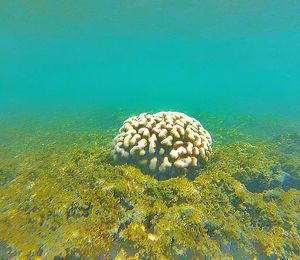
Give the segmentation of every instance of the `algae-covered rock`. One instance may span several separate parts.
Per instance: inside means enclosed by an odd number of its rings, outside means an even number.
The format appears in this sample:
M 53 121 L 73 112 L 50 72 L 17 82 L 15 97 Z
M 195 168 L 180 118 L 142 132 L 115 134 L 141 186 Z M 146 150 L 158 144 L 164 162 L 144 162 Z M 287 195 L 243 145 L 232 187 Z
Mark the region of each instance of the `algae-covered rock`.
M 20 145 L 30 147 L 0 162 L 2 173 L 10 172 L 10 176 L 0 188 L 0 229 L 1 249 L 5 248 L 4 258 L 28 259 L 56 259 L 65 257 L 83 259 L 169 259 L 212 258 L 216 259 L 233 258 L 238 259 L 267 258 L 298 259 L 300 250 L 300 202 L 300 191 L 294 188 L 282 189 L 280 179 L 285 162 L 283 158 L 287 153 L 282 151 L 282 146 L 272 139 L 256 141 L 229 141 L 216 143 L 212 161 L 200 170 L 198 175 L 192 180 L 184 177 L 176 177 L 161 181 L 149 175 L 145 175 L 140 168 L 130 165 L 112 165 L 110 158 L 110 140 L 116 133 L 111 131 L 93 133 L 70 131 L 65 134 L 56 132 L 52 133 L 33 133 L 34 144 L 28 139 L 19 139 Z M 291 153 L 289 159 L 297 158 L 297 153 Z

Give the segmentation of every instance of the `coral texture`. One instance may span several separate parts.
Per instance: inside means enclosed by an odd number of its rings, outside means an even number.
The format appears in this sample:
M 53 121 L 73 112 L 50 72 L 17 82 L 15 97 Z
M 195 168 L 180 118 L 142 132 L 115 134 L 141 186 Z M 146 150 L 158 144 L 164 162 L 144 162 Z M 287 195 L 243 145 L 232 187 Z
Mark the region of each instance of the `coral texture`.
M 114 148 L 112 153 L 114 160 L 130 161 L 142 166 L 148 166 L 151 171 L 174 173 L 182 172 L 186 169 L 194 168 L 198 168 L 204 161 L 208 161 L 212 151 L 212 138 L 208 131 L 206 131 L 199 121 L 182 113 L 176 112 L 160 112 L 155 114 L 143 113 L 138 116 L 131 117 L 125 121 L 114 141 Z

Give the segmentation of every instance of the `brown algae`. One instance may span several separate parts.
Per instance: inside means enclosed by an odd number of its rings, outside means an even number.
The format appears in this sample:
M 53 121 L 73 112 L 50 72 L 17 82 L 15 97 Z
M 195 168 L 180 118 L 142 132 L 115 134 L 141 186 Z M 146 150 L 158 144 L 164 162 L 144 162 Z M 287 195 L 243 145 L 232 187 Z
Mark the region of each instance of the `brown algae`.
M 117 131 L 89 132 L 54 132 L 30 135 L 25 138 L 16 138 L 15 143 L 1 146 L 0 170 L 1 174 L 0 201 L 0 237 L 6 250 L 1 256 L 5 259 L 10 257 L 38 259 L 39 255 L 47 260 L 55 257 L 78 256 L 82 258 L 149 259 L 172 259 L 213 257 L 218 258 L 231 257 L 242 258 L 266 257 L 297 258 L 300 253 L 300 195 L 299 186 L 290 186 L 285 182 L 286 174 L 295 179 L 299 178 L 299 133 L 284 134 L 268 140 L 249 140 L 249 136 L 240 137 L 241 133 L 222 129 L 216 139 L 221 140 L 228 134 L 236 137 L 229 141 L 216 142 L 211 163 L 199 170 L 199 174 L 192 180 L 185 177 L 179 177 L 161 181 L 145 174 L 134 165 L 113 165 L 110 158 L 111 140 Z

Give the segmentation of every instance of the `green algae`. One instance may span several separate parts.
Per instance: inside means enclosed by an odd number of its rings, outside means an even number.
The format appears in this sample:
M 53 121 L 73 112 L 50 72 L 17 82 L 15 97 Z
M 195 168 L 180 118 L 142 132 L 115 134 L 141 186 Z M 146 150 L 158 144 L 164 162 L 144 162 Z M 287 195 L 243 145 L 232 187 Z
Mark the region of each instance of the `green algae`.
M 299 177 L 299 132 L 287 133 L 274 137 L 260 139 L 237 129 L 224 128 L 220 122 L 212 120 L 217 127 L 212 131 L 216 133 L 213 159 L 198 174 L 194 179 L 179 177 L 160 181 L 131 165 L 113 165 L 110 159 L 111 141 L 117 130 L 97 131 L 52 131 L 27 134 L 20 138 L 21 134 L 15 135 L 15 142 L 1 145 L 0 230 L 0 236 L 9 250 L 8 255 L 20 258 L 33 258 L 41 256 L 48 259 L 58 256 L 78 256 L 82 258 L 151 259 L 178 259 L 211 257 L 215 258 L 268 257 L 297 258 L 300 253 L 300 194 L 299 187 L 282 187 L 284 173 L 288 172 L 295 178 Z

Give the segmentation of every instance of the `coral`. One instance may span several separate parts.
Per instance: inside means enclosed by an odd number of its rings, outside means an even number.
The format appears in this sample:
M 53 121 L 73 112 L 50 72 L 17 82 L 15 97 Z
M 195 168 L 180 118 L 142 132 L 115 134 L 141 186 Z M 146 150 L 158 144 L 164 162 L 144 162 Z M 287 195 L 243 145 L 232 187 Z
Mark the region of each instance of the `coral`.
M 175 175 L 191 168 L 198 168 L 204 161 L 208 161 L 212 151 L 212 139 L 210 135 L 197 120 L 182 113 L 174 112 L 160 112 L 155 114 L 145 113 L 130 118 L 125 121 L 114 141 L 114 148 L 112 154 L 115 160 L 120 160 L 133 162 L 141 166 L 148 166 L 152 172 L 156 171 L 167 174 L 159 176 Z

